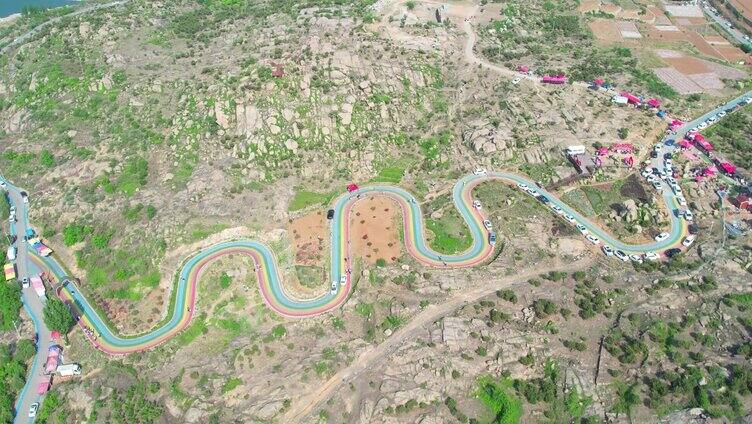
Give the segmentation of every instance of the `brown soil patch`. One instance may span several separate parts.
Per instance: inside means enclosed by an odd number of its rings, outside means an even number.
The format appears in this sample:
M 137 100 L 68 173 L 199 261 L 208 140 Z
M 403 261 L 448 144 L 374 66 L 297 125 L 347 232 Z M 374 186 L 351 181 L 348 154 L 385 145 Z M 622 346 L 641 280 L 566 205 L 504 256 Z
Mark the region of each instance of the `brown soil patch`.
M 401 244 L 398 233 L 398 227 L 401 222 L 401 212 L 393 201 L 382 197 L 368 197 L 355 204 L 350 215 L 351 246 L 353 254 L 364 259 L 370 263 L 375 263 L 378 259 L 382 258 L 388 262 L 395 262 L 401 255 Z
M 698 50 L 703 53 L 703 54 L 721 59 L 725 59 L 722 55 L 701 36 L 693 31 L 687 31 L 686 36 Z
M 295 263 L 302 265 L 321 265 L 326 257 L 326 249 L 328 244 L 329 226 L 324 211 L 318 211 L 289 222 L 288 227 L 295 253 Z
M 596 19 L 588 23 L 588 25 L 598 40 L 608 43 L 622 41 L 622 38 L 616 26 L 614 21 L 603 19 Z
M 683 32 L 679 31 L 662 31 L 655 28 L 651 26 L 644 32 L 647 38 L 655 40 L 675 42 L 676 41 L 686 41 L 687 39 Z
M 742 61 L 746 60 L 748 56 L 742 51 L 738 48 L 734 46 L 729 45 L 727 46 L 715 46 L 716 50 L 717 50 L 730 62 L 735 62 Z
M 707 66 L 700 60 L 696 58 L 692 57 L 683 57 L 679 58 L 664 58 L 663 60 L 670 65 L 676 69 L 680 72 L 686 75 L 692 74 L 707 73 L 709 70 Z
M 579 5 L 578 10 L 580 13 L 587 13 L 587 12 L 600 10 L 600 1 L 598 0 L 582 0 Z

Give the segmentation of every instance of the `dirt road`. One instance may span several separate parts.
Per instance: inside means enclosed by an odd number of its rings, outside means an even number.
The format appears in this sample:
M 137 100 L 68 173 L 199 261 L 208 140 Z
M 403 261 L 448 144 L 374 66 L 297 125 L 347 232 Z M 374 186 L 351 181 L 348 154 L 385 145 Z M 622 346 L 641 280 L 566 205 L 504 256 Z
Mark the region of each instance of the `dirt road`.
M 471 290 L 458 292 L 441 304 L 431 305 L 422 311 L 404 327 L 397 331 L 382 343 L 366 350 L 349 366 L 340 370 L 314 392 L 293 402 L 291 409 L 283 416 L 279 422 L 290 423 L 298 423 L 313 412 L 321 403 L 326 401 L 339 387 L 353 380 L 400 347 L 405 341 L 414 339 L 415 333 L 466 304 L 473 302 L 498 290 L 503 289 L 541 274 L 560 269 L 564 266 L 568 272 L 581 269 L 592 263 L 592 258 L 587 257 L 574 262 L 564 264 L 557 257 L 549 267 L 532 269 L 512 276 L 507 276 Z

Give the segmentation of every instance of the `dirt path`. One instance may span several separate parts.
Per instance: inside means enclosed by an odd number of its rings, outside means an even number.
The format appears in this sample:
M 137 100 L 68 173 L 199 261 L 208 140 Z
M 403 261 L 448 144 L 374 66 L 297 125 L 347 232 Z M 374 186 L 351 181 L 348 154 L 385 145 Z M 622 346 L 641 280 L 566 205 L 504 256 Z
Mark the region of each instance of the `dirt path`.
M 464 305 L 475 301 L 494 292 L 538 275 L 566 267 L 567 271 L 572 271 L 581 269 L 592 263 L 592 258 L 587 257 L 574 262 L 564 264 L 558 258 L 548 267 L 532 269 L 512 276 L 503 277 L 491 284 L 466 291 L 459 291 L 441 304 L 431 305 L 424 310 L 408 323 L 379 345 L 371 347 L 365 351 L 349 366 L 340 370 L 314 392 L 296 400 L 289 411 L 281 418 L 280 422 L 289 423 L 298 423 L 313 412 L 320 404 L 328 399 L 340 386 L 353 380 L 363 373 L 369 370 L 374 364 L 393 352 L 407 340 L 412 340 L 416 332 L 454 311 Z

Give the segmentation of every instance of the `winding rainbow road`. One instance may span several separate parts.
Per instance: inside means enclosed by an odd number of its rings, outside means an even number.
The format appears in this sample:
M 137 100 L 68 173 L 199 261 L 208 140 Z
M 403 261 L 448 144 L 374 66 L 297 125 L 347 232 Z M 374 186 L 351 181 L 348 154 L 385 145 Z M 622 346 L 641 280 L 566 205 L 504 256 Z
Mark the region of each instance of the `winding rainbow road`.
M 483 227 L 484 214 L 472 206 L 472 191 L 479 183 L 494 181 L 514 186 L 527 185 L 549 199 L 549 204 L 558 206 L 604 243 L 628 253 L 655 252 L 678 245 L 687 233 L 687 222 L 671 214 L 671 234 L 666 240 L 637 245 L 631 245 L 615 239 L 550 193 L 538 187 L 531 181 L 516 174 L 504 172 L 490 172 L 482 175 L 468 175 L 458 180 L 452 194 L 455 205 L 470 230 L 473 242 L 470 248 L 457 255 L 440 254 L 428 247 L 425 235 L 423 216 L 418 202 L 410 193 L 398 187 L 385 185 L 367 186 L 338 197 L 333 206 L 335 213 L 330 225 L 332 289 L 312 299 L 300 299 L 285 290 L 273 251 L 262 243 L 250 240 L 242 240 L 222 242 L 196 252 L 185 263 L 178 273 L 170 319 L 149 332 L 134 336 L 124 336 L 116 334 L 76 286 L 70 280 L 59 288 L 58 295 L 64 300 L 73 303 L 81 314 L 79 323 L 93 344 L 102 351 L 114 355 L 122 355 L 150 349 L 166 341 L 188 326 L 195 313 L 199 280 L 206 268 L 219 258 L 226 255 L 246 255 L 253 260 L 261 294 L 267 306 L 284 317 L 299 318 L 315 316 L 337 308 L 345 302 L 352 287 L 349 272 L 351 263 L 349 218 L 353 205 L 366 196 L 384 196 L 396 202 L 402 210 L 405 247 L 408 253 L 423 265 L 440 268 L 472 267 L 485 262 L 493 255 L 494 247 L 488 243 L 488 231 Z M 68 276 L 63 267 L 52 257 L 41 257 L 32 252 L 32 259 L 38 267 L 49 271 L 60 281 L 68 280 Z M 678 207 L 672 194 L 664 192 L 663 197 L 670 211 Z

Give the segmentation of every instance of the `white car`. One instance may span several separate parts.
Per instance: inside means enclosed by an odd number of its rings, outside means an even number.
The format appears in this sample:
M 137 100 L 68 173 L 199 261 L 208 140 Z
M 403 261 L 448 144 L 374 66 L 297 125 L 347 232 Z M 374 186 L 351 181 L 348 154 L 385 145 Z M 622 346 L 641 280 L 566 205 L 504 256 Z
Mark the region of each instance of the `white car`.
M 340 280 L 340 284 L 344 286 L 345 285 L 347 284 L 347 276 L 346 274 L 342 274 Z
M 490 220 L 484 220 L 483 223 L 484 227 L 489 231 L 493 230 L 492 229 L 492 224 Z
M 705 122 L 703 122 L 698 125 L 699 130 L 700 129 L 704 129 L 708 127 L 708 124 Z
M 677 195 L 677 200 L 680 206 L 687 206 L 687 202 L 685 197 L 680 195 L 678 197 Z
M 588 231 L 586 227 L 585 226 L 581 224 L 577 224 L 576 226 L 577 228 L 583 235 L 588 234 Z
M 564 217 L 567 221 L 573 224 L 577 223 L 576 222 L 575 217 L 569 214 L 566 214 Z
M 660 258 L 658 254 L 654 252 L 648 252 L 645 254 L 645 258 L 651 261 L 655 261 L 659 259 Z
M 563 215 L 561 214 L 565 214 L 564 213 L 561 207 L 552 204 L 551 207 L 552 210 L 558 214 Z
M 517 187 L 520 189 L 527 191 L 528 187 L 526 184 L 521 183 L 517 183 Z
M 689 222 L 692 222 L 693 220 L 693 215 L 691 211 L 689 210 L 684 210 L 683 215 L 685 220 Z
M 648 178 L 652 175 L 652 171 L 649 169 L 644 169 L 641 173 L 641 174 L 644 178 Z
M 528 192 L 528 193 L 534 197 L 537 197 L 539 195 L 538 191 L 537 191 L 533 189 L 529 189 Z
M 690 234 L 682 241 L 682 245 L 686 247 L 690 247 L 693 243 L 695 241 L 696 237 L 694 234 Z
M 614 253 L 615 256 L 624 262 L 628 261 L 629 259 L 628 255 L 622 251 L 620 250 L 615 250 Z
M 613 248 L 607 245 L 603 245 L 602 248 L 602 250 L 606 256 L 612 256 L 614 255 L 614 251 Z
M 474 170 L 474 175 L 486 175 L 487 173 L 488 172 L 484 169 L 482 168 L 478 168 Z
M 641 255 L 637 254 L 631 254 L 633 255 L 629 255 L 630 260 L 637 263 L 643 263 L 643 258 Z
M 586 239 L 592 243 L 596 245 L 600 244 L 600 240 L 596 237 L 592 235 L 588 234 L 587 236 L 586 234 Z
M 33 418 L 36 417 L 37 412 L 39 408 L 39 403 L 35 403 L 31 404 L 29 409 L 28 416 L 29 418 Z
M 0 188 L 7 189 L 7 185 L 5 181 L 0 181 Z
M 726 112 L 724 111 L 720 111 L 717 116 L 720 118 L 724 117 L 726 114 Z
M 518 84 L 521 80 L 521 78 L 517 77 L 512 80 L 512 84 Z
M 473 205 L 474 208 L 478 210 L 481 210 L 482 206 L 480 201 L 478 200 L 474 200 L 472 205 Z
M 662 186 L 658 181 L 654 181 L 652 184 L 654 188 L 658 191 L 662 191 L 663 187 Z
M 330 291 L 332 295 L 335 295 L 337 292 L 337 281 L 333 281 L 331 287 L 331 291 Z
M 655 237 L 655 241 L 660 242 L 666 240 L 670 235 L 670 234 L 666 232 L 663 232 L 656 236 Z

